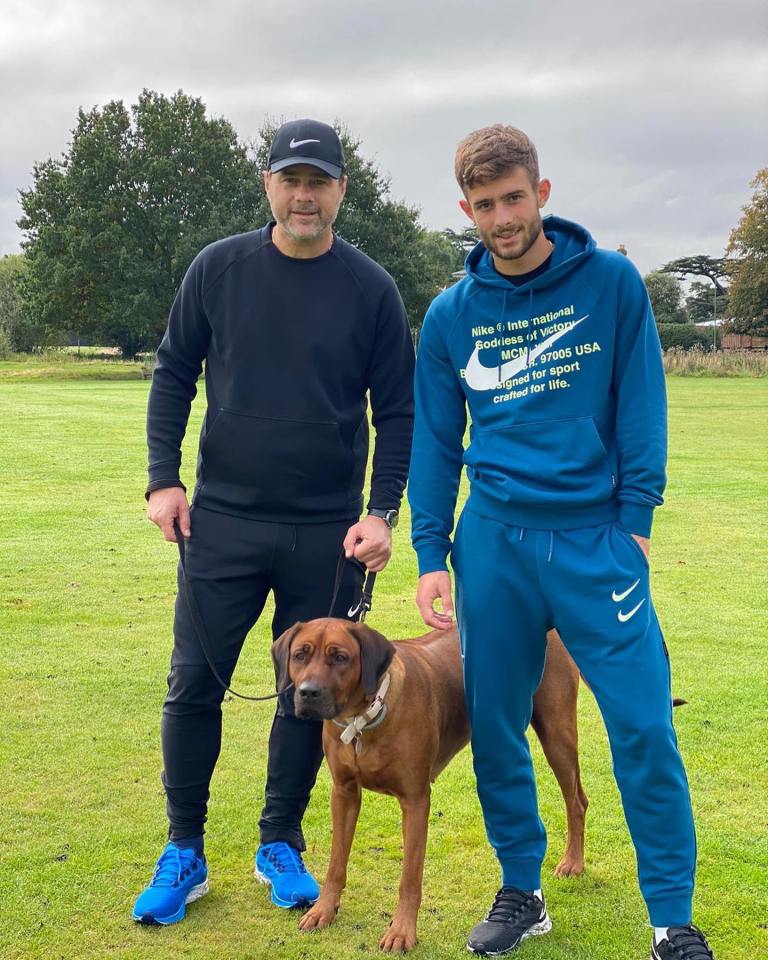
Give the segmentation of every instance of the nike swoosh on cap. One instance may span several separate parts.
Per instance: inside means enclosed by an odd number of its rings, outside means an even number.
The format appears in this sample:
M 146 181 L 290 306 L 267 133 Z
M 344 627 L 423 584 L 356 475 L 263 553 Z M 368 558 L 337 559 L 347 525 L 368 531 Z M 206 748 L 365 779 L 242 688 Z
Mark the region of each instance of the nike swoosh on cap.
M 624 599 L 636 588 L 640 581 L 638 578 L 626 591 L 619 594 L 618 595 L 614 589 L 612 596 L 613 601 L 620 602 Z
M 298 141 L 292 138 L 289 144 L 289 148 L 293 149 L 309 143 L 320 143 L 321 141 L 317 139 L 306 139 Z
M 476 346 L 466 365 L 465 374 L 465 381 L 470 388 L 479 391 L 484 391 L 496 389 L 502 386 L 504 382 L 515 376 L 532 363 L 559 339 L 587 319 L 589 315 L 585 315 L 548 337 L 529 351 L 498 367 L 489 368 L 481 364 L 479 357 L 479 347 Z
M 644 603 L 646 598 L 645 597 L 631 610 L 625 614 L 620 610 L 617 613 L 617 619 L 621 622 L 625 622 L 632 618 Z

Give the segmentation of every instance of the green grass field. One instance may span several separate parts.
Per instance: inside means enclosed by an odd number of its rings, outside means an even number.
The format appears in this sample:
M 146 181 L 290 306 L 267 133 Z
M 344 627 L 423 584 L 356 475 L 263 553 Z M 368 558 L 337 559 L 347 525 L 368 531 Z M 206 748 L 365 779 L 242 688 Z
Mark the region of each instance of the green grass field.
M 0 471 L 4 501 L 0 556 L 0 698 L 3 720 L 0 742 L 0 955 L 5 958 L 206 958 L 355 958 L 378 955 L 377 943 L 396 902 L 400 852 L 399 810 L 393 799 L 366 794 L 351 863 L 348 888 L 336 926 L 320 934 L 299 935 L 294 914 L 275 909 L 251 875 L 272 707 L 226 700 L 224 747 L 214 780 L 207 844 L 212 893 L 191 909 L 185 923 L 162 929 L 135 926 L 129 910 L 163 843 L 165 827 L 158 728 L 170 651 L 175 554 L 144 518 L 144 414 L 148 383 L 2 379 L 0 383 Z M 768 639 L 767 619 L 768 383 L 764 379 L 672 379 L 670 480 L 666 506 L 658 512 L 652 552 L 654 595 L 672 655 L 674 693 L 690 702 L 675 713 L 697 816 L 700 858 L 695 913 L 721 960 L 751 960 L 768 955 Z M 648 956 L 649 933 L 635 878 L 635 865 L 612 776 L 606 737 L 590 693 L 581 691 L 580 724 L 584 784 L 591 800 L 587 828 L 587 872 L 582 878 L 544 883 L 555 928 L 547 937 L 526 942 L 518 956 L 548 960 L 639 960 Z M 486 843 L 467 751 L 455 760 L 435 786 L 416 958 L 464 957 L 465 934 L 484 912 L 498 884 L 497 865 Z M 412 598 L 416 574 L 406 520 L 396 533 L 396 560 L 378 582 L 371 623 L 393 638 L 422 633 Z M 236 689 L 265 693 L 272 682 L 267 615 L 252 633 L 236 675 Z M 328 774 L 323 770 L 305 822 L 309 865 L 322 877 L 329 850 Z M 564 811 L 556 785 L 535 744 L 542 814 L 551 838 L 545 873 L 550 875 L 564 844 Z M 184 457 L 188 481 L 201 409 L 198 403 Z

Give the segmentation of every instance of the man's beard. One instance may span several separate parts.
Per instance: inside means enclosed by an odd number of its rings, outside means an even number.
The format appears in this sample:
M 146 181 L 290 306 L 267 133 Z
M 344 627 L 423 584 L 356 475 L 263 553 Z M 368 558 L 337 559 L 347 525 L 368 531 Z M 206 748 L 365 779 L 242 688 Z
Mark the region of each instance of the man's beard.
M 284 218 L 277 219 L 281 230 L 296 243 L 311 243 L 321 236 L 332 226 L 336 219 L 340 205 L 338 206 L 331 217 L 327 217 L 318 211 L 292 211 L 292 213 L 301 212 L 314 212 L 317 216 L 314 227 L 310 232 L 297 232 L 291 226 L 290 217 L 290 213 Z
M 481 238 L 487 249 L 501 260 L 510 261 L 522 258 L 536 242 L 543 228 L 541 217 L 538 217 L 535 221 L 526 223 L 517 228 L 517 236 L 522 235 L 522 247 L 519 252 L 511 253 L 503 253 L 496 242 L 496 232 L 504 233 L 509 231 L 496 231 L 490 234 L 481 234 Z

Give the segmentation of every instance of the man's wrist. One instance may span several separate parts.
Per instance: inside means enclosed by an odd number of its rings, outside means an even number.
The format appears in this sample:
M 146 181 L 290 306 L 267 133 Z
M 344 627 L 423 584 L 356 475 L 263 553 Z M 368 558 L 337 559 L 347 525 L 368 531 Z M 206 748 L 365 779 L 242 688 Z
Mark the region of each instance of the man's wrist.
M 186 486 L 177 478 L 167 478 L 153 481 L 149 483 L 145 491 L 145 499 L 149 500 L 150 495 L 158 490 L 172 488 L 180 488 L 186 493 Z
M 369 507 L 367 516 L 371 516 L 376 517 L 384 521 L 392 531 L 397 526 L 399 519 L 399 514 L 397 510 L 393 509 L 386 510 L 373 507 Z

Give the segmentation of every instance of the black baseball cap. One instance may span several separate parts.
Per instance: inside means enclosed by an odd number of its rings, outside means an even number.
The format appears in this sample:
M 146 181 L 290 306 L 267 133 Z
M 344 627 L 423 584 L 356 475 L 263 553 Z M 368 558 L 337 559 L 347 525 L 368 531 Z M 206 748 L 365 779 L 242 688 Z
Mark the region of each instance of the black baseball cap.
M 342 144 L 335 130 L 330 126 L 321 122 L 309 119 L 301 119 L 284 123 L 276 132 L 271 145 L 268 161 L 268 168 L 272 173 L 293 165 L 304 164 L 315 166 L 335 179 L 339 179 L 344 172 L 346 160 Z

